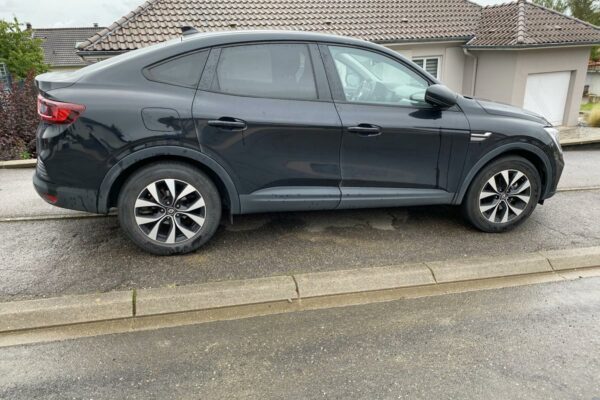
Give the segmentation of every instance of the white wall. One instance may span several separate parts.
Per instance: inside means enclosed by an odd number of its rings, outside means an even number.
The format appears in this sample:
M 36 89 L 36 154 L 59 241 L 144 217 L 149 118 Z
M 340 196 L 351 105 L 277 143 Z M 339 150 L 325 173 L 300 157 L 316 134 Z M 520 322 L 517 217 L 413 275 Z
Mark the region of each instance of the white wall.
M 447 43 L 397 44 L 385 45 L 410 59 L 420 57 L 440 57 L 441 66 L 439 79 L 446 85 L 453 90 L 459 93 L 463 93 L 463 82 L 465 63 L 465 56 L 461 47 L 464 42 L 455 42 L 451 43 Z
M 571 72 L 571 79 L 564 116 L 563 125 L 577 125 L 579 112 L 587 70 L 590 47 L 571 47 L 569 48 L 553 48 L 526 50 L 490 50 L 473 52 L 478 58 L 475 87 L 475 96 L 481 98 L 508 103 L 519 107 L 523 106 L 527 79 L 530 74 L 566 71 Z
M 589 93 L 598 96 L 600 96 L 600 71 L 596 71 L 598 72 L 588 72 L 586 76 L 585 85 L 589 85 Z

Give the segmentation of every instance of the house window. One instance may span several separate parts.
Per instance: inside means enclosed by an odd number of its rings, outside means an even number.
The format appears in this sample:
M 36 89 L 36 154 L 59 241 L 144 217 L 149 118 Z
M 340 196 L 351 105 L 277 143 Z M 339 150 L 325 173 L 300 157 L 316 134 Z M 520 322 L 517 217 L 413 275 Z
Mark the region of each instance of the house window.
M 440 77 L 440 57 L 421 57 L 415 58 L 412 61 L 420 67 L 424 69 L 430 74 L 437 79 L 441 78 Z

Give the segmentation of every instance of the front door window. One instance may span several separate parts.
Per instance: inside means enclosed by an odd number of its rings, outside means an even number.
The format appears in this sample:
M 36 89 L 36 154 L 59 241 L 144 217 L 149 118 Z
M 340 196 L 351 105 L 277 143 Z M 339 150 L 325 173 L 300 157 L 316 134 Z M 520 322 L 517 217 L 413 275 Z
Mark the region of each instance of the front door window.
M 412 70 L 399 62 L 378 53 L 349 47 L 329 46 L 336 68 L 343 89 L 346 101 L 356 103 L 365 103 L 408 106 L 428 107 L 425 101 L 425 93 L 429 85 L 428 81 Z

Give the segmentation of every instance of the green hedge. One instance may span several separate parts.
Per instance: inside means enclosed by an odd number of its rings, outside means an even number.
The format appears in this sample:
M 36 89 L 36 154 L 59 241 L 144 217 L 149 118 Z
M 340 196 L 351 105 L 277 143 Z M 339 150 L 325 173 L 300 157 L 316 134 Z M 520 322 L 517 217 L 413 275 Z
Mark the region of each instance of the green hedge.
M 39 119 L 37 112 L 37 91 L 34 85 L 33 74 L 30 74 L 26 79 L 12 84 L 8 91 L 0 89 L 0 160 L 8 160 L 32 158 L 36 158 L 36 142 L 35 137 Z

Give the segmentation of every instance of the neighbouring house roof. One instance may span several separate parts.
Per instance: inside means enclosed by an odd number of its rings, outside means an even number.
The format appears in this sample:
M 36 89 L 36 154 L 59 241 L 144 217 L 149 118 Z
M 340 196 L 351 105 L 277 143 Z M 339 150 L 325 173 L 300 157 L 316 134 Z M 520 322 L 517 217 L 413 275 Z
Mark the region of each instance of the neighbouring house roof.
M 63 67 L 84 66 L 88 64 L 77 54 L 76 45 L 86 40 L 104 27 L 76 27 L 74 28 L 47 28 L 35 29 L 32 36 L 42 40 L 42 46 L 44 53 L 44 61 L 54 67 Z
M 600 42 L 600 29 L 595 26 L 544 7 L 522 0 L 516 2 L 487 7 L 483 8 L 475 37 L 467 43 L 468 47 L 492 48 L 505 47 L 509 48 L 528 47 L 533 47 L 574 44 L 592 44 Z
M 479 5 L 463 0 L 251 0 L 150 0 L 89 39 L 78 48 L 85 51 L 122 51 L 135 49 L 179 36 L 181 25 L 192 25 L 200 32 L 252 29 L 280 29 L 322 32 L 355 37 L 376 42 L 461 39 L 465 40 L 473 36 L 480 11 Z
M 380 43 L 459 40 L 467 42 L 467 47 L 482 48 L 507 47 L 531 47 L 543 45 L 590 43 L 600 43 L 600 30 L 593 26 L 542 7 L 527 3 L 523 0 L 498 6 L 482 7 L 468 0 L 223 0 L 149 0 L 105 29 L 96 33 L 78 47 L 80 54 L 120 52 L 136 49 L 177 37 L 181 34 L 180 26 L 191 25 L 201 32 L 253 29 L 276 29 L 312 31 L 350 36 Z

